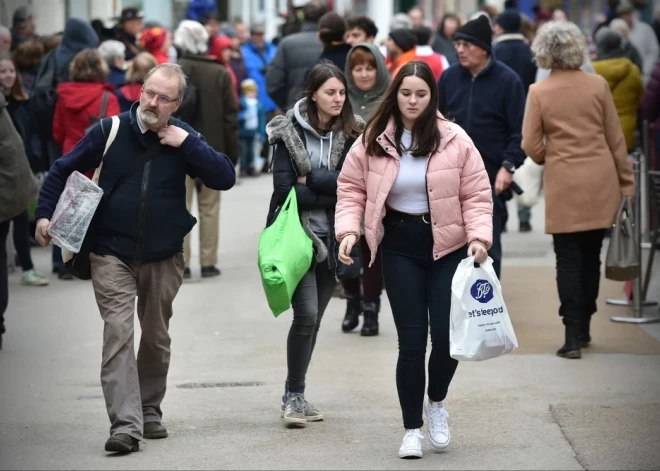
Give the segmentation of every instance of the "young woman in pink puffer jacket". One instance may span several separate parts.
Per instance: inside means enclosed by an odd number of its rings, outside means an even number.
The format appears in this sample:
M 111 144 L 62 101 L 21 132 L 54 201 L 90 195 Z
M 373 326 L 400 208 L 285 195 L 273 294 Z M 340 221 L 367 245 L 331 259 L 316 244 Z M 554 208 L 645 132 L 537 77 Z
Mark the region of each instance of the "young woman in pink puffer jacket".
M 336 239 L 340 242 L 339 257 L 343 263 L 351 264 L 350 250 L 360 236 L 361 220 L 365 217 L 365 235 L 373 260 L 381 243 L 384 281 L 398 333 L 399 353 L 396 375 L 398 391 L 406 433 L 398 455 L 401 459 L 422 457 L 422 409 L 427 414 L 429 439 L 433 448 L 444 449 L 449 445 L 448 415 L 442 405 L 458 363 L 449 355 L 449 323 L 452 279 L 460 260 L 471 254 L 477 262 L 484 262 L 492 242 L 492 190 L 481 156 L 467 134 L 436 111 L 438 92 L 432 72 L 424 62 L 414 61 L 404 66 L 395 78 L 378 110 L 349 152 L 338 180 L 338 199 L 335 216 Z M 428 401 L 424 399 L 425 375 L 425 359 L 429 321 L 433 346 L 429 363 Z

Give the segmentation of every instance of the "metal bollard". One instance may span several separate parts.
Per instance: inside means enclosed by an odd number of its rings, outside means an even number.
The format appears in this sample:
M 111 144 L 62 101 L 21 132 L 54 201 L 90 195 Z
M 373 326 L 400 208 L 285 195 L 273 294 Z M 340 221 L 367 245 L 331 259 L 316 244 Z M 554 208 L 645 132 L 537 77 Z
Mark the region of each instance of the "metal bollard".
M 639 216 L 640 214 L 641 236 L 641 241 L 645 249 L 649 248 L 651 243 L 650 239 L 649 206 L 648 164 L 650 157 L 649 124 L 647 120 L 644 120 L 642 126 L 642 152 L 639 158 L 639 172 L 636 176 L 640 191 L 640 198 L 641 202 Z
M 638 276 L 632 281 L 633 285 L 633 299 L 631 304 L 628 300 L 607 300 L 607 304 L 625 306 L 632 306 L 633 310 L 632 316 L 615 316 L 611 317 L 611 322 L 642 324 L 660 322 L 660 316 L 652 317 L 644 317 L 644 307 L 657 305 L 656 301 L 648 301 L 644 299 L 643 286 L 643 258 L 641 212 L 642 212 L 642 188 L 639 180 L 646 180 L 646 173 L 641 173 L 642 170 L 640 161 L 634 161 L 633 166 L 636 181 L 633 221 L 634 230 L 640 256 L 640 261 L 638 271 Z

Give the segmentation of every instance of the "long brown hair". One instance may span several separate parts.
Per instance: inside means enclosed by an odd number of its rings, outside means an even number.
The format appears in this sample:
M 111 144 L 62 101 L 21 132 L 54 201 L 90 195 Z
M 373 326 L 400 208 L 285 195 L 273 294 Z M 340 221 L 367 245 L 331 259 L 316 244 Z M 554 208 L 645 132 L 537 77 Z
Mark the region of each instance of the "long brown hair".
M 332 78 L 337 78 L 344 86 L 346 90 L 346 98 L 340 115 L 332 119 L 329 124 L 330 131 L 335 132 L 342 131 L 347 138 L 356 138 L 360 135 L 360 130 L 356 121 L 351 104 L 348 98 L 348 87 L 346 78 L 342 71 L 332 63 L 328 61 L 324 61 L 312 68 L 308 77 L 305 103 L 307 114 L 307 119 L 310 125 L 316 130 L 320 130 L 318 114 L 318 108 L 315 101 L 312 100 L 313 96 L 323 85 L 328 80 Z
M 384 132 L 391 118 L 395 119 L 395 145 L 398 153 L 402 154 L 405 150 L 400 146 L 404 128 L 401 113 L 398 107 L 397 96 L 404 79 L 413 76 L 421 78 L 430 88 L 430 100 L 428 106 L 415 121 L 411 131 L 413 149 L 408 149 L 414 157 L 425 157 L 430 155 L 440 146 L 441 136 L 437 122 L 436 109 L 438 101 L 438 89 L 432 72 L 429 66 L 423 61 L 412 61 L 401 68 L 386 93 L 380 106 L 368 123 L 362 139 L 368 155 L 381 156 L 388 155 L 377 140 L 380 135 Z
M 24 101 L 29 99 L 28 95 L 25 90 L 19 73 L 11 54 L 8 52 L 0 52 L 0 61 L 9 61 L 14 65 L 16 77 L 15 81 L 10 91 L 10 96 L 15 100 L 20 101 Z

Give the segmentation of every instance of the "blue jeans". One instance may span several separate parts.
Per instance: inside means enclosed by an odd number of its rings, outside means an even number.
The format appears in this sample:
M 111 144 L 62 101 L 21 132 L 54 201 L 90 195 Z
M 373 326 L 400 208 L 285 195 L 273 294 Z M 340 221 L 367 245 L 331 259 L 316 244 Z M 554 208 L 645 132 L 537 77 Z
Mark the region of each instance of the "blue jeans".
M 531 208 L 523 206 L 522 206 L 518 204 L 517 209 L 518 207 L 518 212 L 519 222 L 523 223 L 525 222 L 529 223 L 531 220 Z

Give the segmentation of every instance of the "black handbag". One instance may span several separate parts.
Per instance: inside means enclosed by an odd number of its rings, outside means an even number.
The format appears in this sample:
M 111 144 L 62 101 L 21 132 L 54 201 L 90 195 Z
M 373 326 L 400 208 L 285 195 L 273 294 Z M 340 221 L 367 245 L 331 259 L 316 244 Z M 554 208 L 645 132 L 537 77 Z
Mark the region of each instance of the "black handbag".
M 340 244 L 335 241 L 334 246 L 334 258 L 336 265 L 336 275 L 339 280 L 350 279 L 359 277 L 361 275 L 362 265 L 359 250 L 359 239 L 351 249 L 350 256 L 353 261 L 353 265 L 346 265 L 339 260 L 339 250 Z
M 98 229 L 99 216 L 113 191 L 139 170 L 149 161 L 157 155 L 161 147 L 160 142 L 152 145 L 139 156 L 134 165 L 113 182 L 110 188 L 104 194 L 100 204 L 96 211 L 83 241 L 80 251 L 76 253 L 67 261 L 64 264 L 67 270 L 76 278 L 83 280 L 87 280 L 91 279 L 91 272 L 90 255 L 96 241 L 96 233 Z

